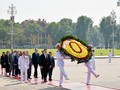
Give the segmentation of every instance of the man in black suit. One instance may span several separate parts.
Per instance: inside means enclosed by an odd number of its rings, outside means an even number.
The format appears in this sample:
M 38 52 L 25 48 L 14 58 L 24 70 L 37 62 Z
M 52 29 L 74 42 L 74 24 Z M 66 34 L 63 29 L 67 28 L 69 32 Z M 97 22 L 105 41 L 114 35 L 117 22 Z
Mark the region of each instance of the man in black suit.
M 39 54 L 37 49 L 35 49 L 35 51 L 32 55 L 32 62 L 34 66 L 34 71 L 35 69 L 34 74 L 34 78 L 38 78 L 38 72 L 37 71 L 39 58 Z
M 54 58 L 52 55 L 52 52 L 49 52 L 50 59 L 51 65 L 50 65 L 48 73 L 49 73 L 49 81 L 52 81 L 52 76 L 53 68 L 55 67 L 55 63 Z
M 44 82 L 46 83 L 47 82 L 47 78 L 48 68 L 49 68 L 51 64 L 49 55 L 47 53 L 47 49 L 44 49 L 44 51 L 40 58 L 41 59 L 40 62 L 41 60 L 40 64 L 40 68 L 42 68 L 43 72 L 42 70 Z

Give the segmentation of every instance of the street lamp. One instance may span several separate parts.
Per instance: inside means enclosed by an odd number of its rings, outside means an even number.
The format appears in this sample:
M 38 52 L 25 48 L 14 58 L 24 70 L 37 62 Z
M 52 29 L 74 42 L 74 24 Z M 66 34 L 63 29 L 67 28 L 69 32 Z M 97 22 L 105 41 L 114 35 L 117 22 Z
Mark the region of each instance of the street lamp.
M 11 51 L 13 48 L 13 36 L 14 32 L 13 29 L 14 19 L 14 15 L 17 13 L 15 5 L 14 7 L 12 3 L 11 6 L 10 5 L 7 11 L 7 12 L 10 16 L 11 23 L 11 27 L 12 29 L 10 35 L 11 33 Z
M 120 6 L 120 0 L 118 0 L 117 5 L 118 6 Z
M 116 20 L 116 14 L 114 10 L 112 10 L 111 15 L 111 19 L 112 31 L 113 31 L 112 35 L 113 39 L 112 37 L 113 40 L 112 47 L 112 54 L 114 57 L 114 27 L 116 22 L 115 18 Z
M 120 49 L 120 29 L 119 32 L 119 41 L 118 46 Z M 120 0 L 118 0 L 117 5 L 119 8 L 120 4 Z M 119 19 L 119 24 L 120 22 L 120 17 Z

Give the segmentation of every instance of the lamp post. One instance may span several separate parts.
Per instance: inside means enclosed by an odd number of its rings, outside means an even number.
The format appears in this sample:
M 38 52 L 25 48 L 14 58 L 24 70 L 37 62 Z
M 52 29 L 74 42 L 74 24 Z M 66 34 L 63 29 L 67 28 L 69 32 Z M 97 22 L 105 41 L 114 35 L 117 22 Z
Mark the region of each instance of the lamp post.
M 120 0 L 117 1 L 117 6 L 120 6 Z
M 115 18 L 116 20 L 116 14 L 114 10 L 112 10 L 111 15 L 111 19 L 112 31 L 113 31 L 112 34 L 112 40 L 113 38 L 112 47 L 112 54 L 114 57 L 114 35 L 115 37 L 114 32 L 114 27 L 116 22 Z
M 120 29 L 119 32 L 119 41 L 118 46 L 120 49 Z M 120 4 L 120 0 L 117 1 L 117 5 L 119 8 Z M 120 22 L 120 17 L 119 19 L 119 24 Z
M 13 29 L 14 19 L 14 15 L 17 13 L 15 5 L 14 7 L 12 3 L 11 6 L 10 5 L 7 11 L 7 12 L 10 16 L 11 24 L 11 30 L 12 28 L 10 35 L 11 33 L 11 50 L 13 50 L 13 36 L 14 32 Z

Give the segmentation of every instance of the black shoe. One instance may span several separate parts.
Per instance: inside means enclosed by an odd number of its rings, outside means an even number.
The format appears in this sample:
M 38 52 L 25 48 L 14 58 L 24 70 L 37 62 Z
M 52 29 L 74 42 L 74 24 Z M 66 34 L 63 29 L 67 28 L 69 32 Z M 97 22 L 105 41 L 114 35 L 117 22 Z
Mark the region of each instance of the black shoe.
M 47 81 L 48 80 L 44 80 L 45 84 Z
M 38 78 L 36 75 L 34 78 Z
M 52 79 L 49 79 L 49 81 L 52 81 Z
M 12 76 L 16 76 L 14 75 L 12 74 Z
M 33 79 L 30 77 L 28 77 L 28 79 Z

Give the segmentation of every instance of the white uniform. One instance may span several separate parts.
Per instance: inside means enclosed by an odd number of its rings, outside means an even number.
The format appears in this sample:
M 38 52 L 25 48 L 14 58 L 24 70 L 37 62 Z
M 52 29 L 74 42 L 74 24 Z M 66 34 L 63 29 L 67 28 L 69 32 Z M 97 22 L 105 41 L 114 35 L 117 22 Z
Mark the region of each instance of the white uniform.
M 25 82 L 27 82 L 27 71 L 29 68 L 29 57 L 27 56 L 20 56 L 19 59 L 18 63 L 20 71 L 21 71 L 21 81 L 23 81 L 23 78 L 25 72 Z
M 108 53 L 109 63 L 111 63 L 112 53 L 113 52 L 110 52 Z
M 94 70 L 95 70 L 95 55 L 93 55 L 91 61 L 90 61 Z
M 92 56 L 91 60 L 90 60 L 86 63 L 85 64 L 85 65 L 88 69 L 87 79 L 87 83 L 85 84 L 89 84 L 90 82 L 91 76 L 91 72 L 96 78 L 98 75 L 95 71 L 95 58 L 96 57 Z
M 66 72 L 65 74 L 64 65 L 64 60 L 63 62 L 64 57 L 60 51 L 58 50 L 56 53 L 56 57 L 58 66 L 60 69 L 60 76 L 59 85 L 62 85 L 63 81 L 63 75 L 67 80 L 68 78 Z

